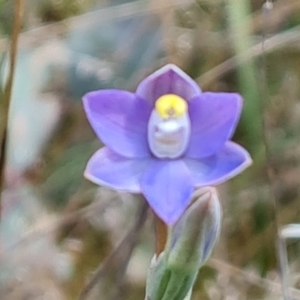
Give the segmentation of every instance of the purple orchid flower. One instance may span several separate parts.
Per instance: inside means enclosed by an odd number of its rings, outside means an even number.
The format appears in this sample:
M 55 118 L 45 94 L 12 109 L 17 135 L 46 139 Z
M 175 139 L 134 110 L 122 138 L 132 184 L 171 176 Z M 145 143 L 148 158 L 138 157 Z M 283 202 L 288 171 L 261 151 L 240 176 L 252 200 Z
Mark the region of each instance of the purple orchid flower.
M 230 141 L 239 119 L 242 107 L 242 99 L 240 95 L 235 93 L 222 93 L 202 92 L 198 86 L 191 78 L 175 65 L 169 64 L 158 70 L 149 76 L 140 83 L 135 93 L 116 89 L 95 91 L 86 94 L 83 99 L 84 107 L 88 119 L 98 137 L 106 146 L 98 151 L 90 158 L 84 174 L 86 178 L 97 184 L 132 193 L 142 193 L 155 213 L 167 224 L 171 225 L 175 223 L 188 206 L 195 188 L 219 184 L 233 177 L 241 172 L 251 164 L 251 158 L 248 152 L 240 146 Z

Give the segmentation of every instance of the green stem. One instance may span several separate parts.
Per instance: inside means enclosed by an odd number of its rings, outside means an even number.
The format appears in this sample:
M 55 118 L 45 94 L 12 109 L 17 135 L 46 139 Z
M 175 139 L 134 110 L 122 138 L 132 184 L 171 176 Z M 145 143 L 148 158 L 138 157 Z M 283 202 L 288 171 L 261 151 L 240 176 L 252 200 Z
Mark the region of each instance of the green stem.
M 242 119 L 245 132 L 245 141 L 252 154 L 256 156 L 258 149 L 262 147 L 261 135 L 262 129 L 262 125 L 260 121 L 257 117 L 260 113 L 260 104 L 259 102 L 260 98 L 258 84 L 256 67 L 253 60 L 249 60 L 238 65 L 237 74 L 242 95 L 245 99 L 244 106 L 243 119 Z M 237 55 L 237 60 L 244 53 L 251 48 L 252 44 L 248 19 L 250 14 L 250 0 L 228 0 L 227 5 L 228 18 L 230 33 L 232 38 L 234 50 Z

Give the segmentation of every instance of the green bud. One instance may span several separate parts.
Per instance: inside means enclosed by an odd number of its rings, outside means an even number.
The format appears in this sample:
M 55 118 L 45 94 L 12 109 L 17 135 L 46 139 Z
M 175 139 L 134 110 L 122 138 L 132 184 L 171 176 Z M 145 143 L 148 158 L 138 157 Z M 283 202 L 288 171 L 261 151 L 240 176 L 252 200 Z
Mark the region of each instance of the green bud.
M 173 227 L 168 245 L 167 253 L 168 259 L 168 268 L 174 270 L 179 270 L 188 274 L 195 274 L 203 264 L 207 261 L 218 238 L 220 230 L 222 213 L 216 189 L 211 187 L 206 187 L 197 190 L 194 195 L 194 201 L 181 217 L 177 223 Z
M 210 187 L 206 187 L 196 191 L 194 195 L 194 200 L 176 224 L 169 231 L 168 242 L 165 251 L 158 256 L 155 255 L 151 263 L 147 279 L 146 294 L 145 300 L 190 300 L 193 286 L 200 268 L 206 261 L 209 257 L 220 232 L 221 217 L 222 213 L 216 190 Z

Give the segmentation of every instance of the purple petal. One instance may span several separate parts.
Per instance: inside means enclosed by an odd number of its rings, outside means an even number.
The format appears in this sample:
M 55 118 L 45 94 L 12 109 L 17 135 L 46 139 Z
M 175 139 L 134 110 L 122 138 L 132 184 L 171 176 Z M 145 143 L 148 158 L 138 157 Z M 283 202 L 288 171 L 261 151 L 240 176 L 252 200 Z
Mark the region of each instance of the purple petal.
M 239 119 L 242 107 L 242 99 L 240 95 L 235 93 L 207 93 L 203 93 L 189 102 L 189 112 L 191 123 L 191 135 L 190 144 L 185 155 L 194 158 L 201 158 L 209 156 L 217 152 L 222 147 L 224 143 L 232 137 Z
M 193 183 L 191 175 L 187 167 L 183 161 L 179 160 L 154 160 L 148 166 L 142 178 L 142 182 L 141 184 L 143 193 L 149 204 L 158 216 L 166 223 L 170 225 L 175 223 L 184 211 L 190 202 L 193 191 Z
M 106 147 L 104 147 L 96 152 L 89 160 L 84 173 L 84 176 L 91 181 L 97 184 L 109 187 L 113 189 L 135 193 L 140 193 L 141 191 L 140 183 L 142 175 L 146 168 L 149 163 L 149 159 L 131 159 L 125 158 L 115 153 Z
M 151 107 L 144 100 L 137 97 L 136 95 L 126 91 L 114 90 L 103 90 L 88 93 L 84 96 L 83 101 L 87 117 L 96 134 L 104 144 L 117 153 L 123 156 L 131 158 L 140 157 L 146 157 L 150 155 L 147 138 L 147 125 L 151 111 Z
M 181 97 L 186 100 L 189 100 L 201 93 L 199 86 L 186 74 L 180 69 L 176 66 L 172 64 L 169 64 L 158 70 L 143 80 L 139 85 L 137 89 L 136 94 L 149 102 L 153 106 L 156 100 L 163 95 L 168 94 L 175 94 Z
M 197 187 L 212 185 L 216 185 L 226 181 L 240 173 L 248 167 L 252 162 L 251 158 L 249 154 L 245 149 L 238 145 L 232 142 L 226 142 L 222 149 L 216 154 L 210 157 L 199 160 L 188 158 L 184 159 L 193 177 L 196 188 Z

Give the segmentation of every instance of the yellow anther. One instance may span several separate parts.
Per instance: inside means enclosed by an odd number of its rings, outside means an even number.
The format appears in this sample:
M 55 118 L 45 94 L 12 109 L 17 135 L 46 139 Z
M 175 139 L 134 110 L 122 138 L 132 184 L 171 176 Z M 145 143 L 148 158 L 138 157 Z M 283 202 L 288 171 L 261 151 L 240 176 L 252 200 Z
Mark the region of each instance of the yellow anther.
M 176 118 L 180 117 L 187 112 L 187 105 L 186 101 L 182 98 L 176 95 L 172 94 L 167 94 L 162 96 L 157 100 L 155 104 L 155 108 L 158 114 L 163 118 L 171 118 L 169 117 Z

